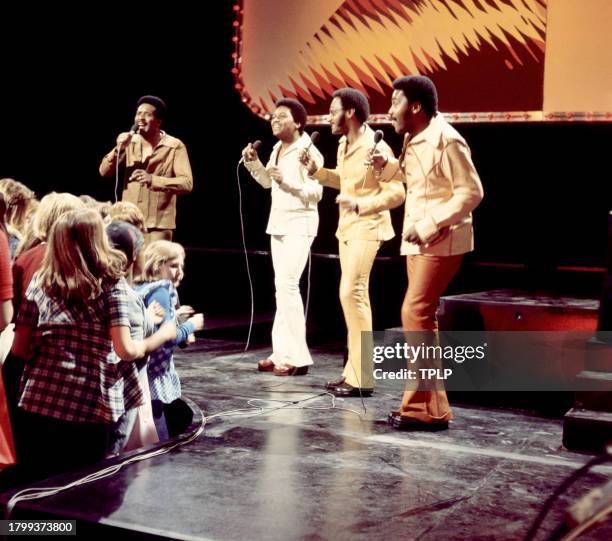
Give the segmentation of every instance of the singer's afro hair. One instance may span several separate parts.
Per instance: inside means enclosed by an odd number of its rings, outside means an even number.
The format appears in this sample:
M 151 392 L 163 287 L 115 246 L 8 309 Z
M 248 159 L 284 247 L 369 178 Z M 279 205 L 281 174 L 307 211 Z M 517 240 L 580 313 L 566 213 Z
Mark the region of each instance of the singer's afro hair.
M 294 99 L 288 98 L 282 98 L 275 103 L 275 107 L 279 107 L 283 106 L 288 108 L 291 112 L 293 119 L 295 123 L 299 124 L 298 130 L 301 136 L 306 126 L 307 120 L 307 114 L 306 110 L 302 104 L 298 101 Z
M 422 76 L 406 76 L 396 79 L 393 83 L 393 89 L 402 90 L 409 103 L 417 102 L 421 104 L 424 112 L 431 118 L 437 113 L 438 101 L 437 91 L 435 85 L 428 77 Z
M 368 119 L 370 111 L 369 107 L 369 103 L 365 95 L 361 92 L 353 88 L 346 87 L 336 90 L 333 94 L 332 98 L 339 98 L 341 102 L 343 110 L 354 109 L 357 120 L 362 124 Z
M 160 98 L 156 96 L 150 95 L 147 95 L 140 97 L 137 103 L 137 107 L 143 104 L 149 104 L 155 107 L 155 115 L 157 119 L 161 120 L 165 119 L 167 110 L 166 103 Z

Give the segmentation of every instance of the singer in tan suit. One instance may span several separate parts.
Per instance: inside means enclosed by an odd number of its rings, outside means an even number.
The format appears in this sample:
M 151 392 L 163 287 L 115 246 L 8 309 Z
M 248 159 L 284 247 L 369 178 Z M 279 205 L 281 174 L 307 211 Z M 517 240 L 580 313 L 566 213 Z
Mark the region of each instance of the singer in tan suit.
M 341 134 L 337 155 L 336 169 L 319 168 L 314 160 L 304 152 L 302 160 L 311 176 L 319 181 L 322 185 L 338 189 L 339 220 L 336 235 L 338 239 L 341 270 L 340 297 L 348 332 L 348 359 L 341 378 L 326 385 L 336 396 L 370 396 L 374 386 L 371 345 L 362 353 L 362 332 L 373 330 L 369 291 L 369 277 L 377 253 L 383 242 L 394 237 L 389 210 L 402 204 L 405 198 L 405 192 L 399 171 L 396 179 L 392 176 L 383 182 L 379 177 L 380 172 L 364 164 L 371 150 L 375 146 L 374 131 L 365 123 L 369 115 L 369 105 L 366 97 L 360 92 L 351 88 L 344 88 L 334 92 L 329 113 L 329 120 L 333 134 Z M 377 146 L 387 155 L 392 156 L 392 150 L 381 140 Z
M 408 340 L 436 340 L 437 323 L 436 312 L 440 298 L 459 268 L 465 253 L 474 250 L 474 241 L 471 214 L 483 198 L 483 188 L 471 158 L 470 150 L 464 138 L 449 124 L 437 110 L 437 92 L 432 80 L 422 76 L 409 76 L 395 80 L 389 116 L 397 133 L 405 134 L 403 149 L 399 161 L 380 150 L 372 155 L 370 163 L 375 167 L 383 167 L 382 178 L 396 173 L 399 165 L 407 186 L 401 254 L 406 255 L 408 287 L 402 307 L 402 323 Z M 424 388 L 406 389 L 400 408 L 389 415 L 389 423 L 395 428 L 415 430 L 423 429 L 434 430 L 447 428 L 452 414 L 444 387 L 432 389 L 424 384 Z
M 100 173 L 103 177 L 113 177 L 116 173 L 118 150 L 120 167 L 123 171 L 122 200 L 134 203 L 143 213 L 147 230 L 145 242 L 156 240 L 172 240 L 172 235 L 176 225 L 176 195 L 191 192 L 193 187 L 193 176 L 186 148 L 182 141 L 161 131 L 161 125 L 166 115 L 166 106 L 164 101 L 155 96 L 143 96 L 138 100 L 133 131 L 120 134 L 117 139 L 117 146 L 104 157 L 99 169 Z

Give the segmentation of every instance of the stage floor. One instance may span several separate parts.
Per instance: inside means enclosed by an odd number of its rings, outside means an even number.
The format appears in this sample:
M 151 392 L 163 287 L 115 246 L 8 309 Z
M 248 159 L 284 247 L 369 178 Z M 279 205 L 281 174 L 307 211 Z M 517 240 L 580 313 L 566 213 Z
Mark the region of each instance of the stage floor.
M 359 398 L 337 399 L 333 410 L 331 396 L 323 394 L 322 383 L 341 374 L 342 354 L 338 347 L 313 347 L 314 367 L 307 376 L 282 378 L 256 372 L 256 361 L 270 353 L 266 348 L 240 353 L 241 344 L 218 340 L 200 340 L 195 346 L 177 353 L 176 362 L 183 384 L 183 393 L 210 416 L 233 411 L 210 419 L 198 439 L 169 453 L 127 467 L 112 477 L 39 501 L 18 505 L 17 516 L 24 517 L 34 510 L 58 517 L 75 518 L 122 530 L 112 533 L 113 538 L 147 534 L 179 539 L 254 540 L 339 540 L 410 539 L 521 540 L 542 504 L 562 480 L 591 457 L 561 449 L 562 421 L 517 412 L 454 406 L 455 419 L 449 430 L 436 433 L 397 432 L 386 425 L 387 412 L 398 406 L 399 393 L 381 387 L 365 401 L 366 413 Z M 590 488 L 602 485 L 612 476 L 612 466 L 600 466 L 577 482 L 555 505 L 538 538 L 546 538 L 562 518 L 565 508 Z M 612 524 L 604 525 L 580 539 L 612 539 Z

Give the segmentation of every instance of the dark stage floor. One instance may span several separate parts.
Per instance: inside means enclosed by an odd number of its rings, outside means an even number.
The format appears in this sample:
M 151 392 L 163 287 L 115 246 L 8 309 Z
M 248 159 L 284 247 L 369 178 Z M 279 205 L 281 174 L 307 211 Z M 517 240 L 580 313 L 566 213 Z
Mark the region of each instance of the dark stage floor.
M 329 347 L 313 348 L 316 365 L 306 377 L 281 378 L 255 372 L 255 363 L 270 351 L 266 349 L 239 354 L 240 344 L 217 340 L 201 340 L 194 347 L 178 353 L 177 362 L 185 392 L 209 417 L 203 433 L 193 442 L 164 455 L 125 468 L 112 477 L 39 501 L 18 505 L 18 515 L 27 516 L 26 508 L 62 517 L 94 520 L 105 526 L 122 529 L 111 534 L 113 539 L 137 532 L 178 539 L 251 540 L 357 540 L 392 539 L 447 540 L 522 539 L 535 515 L 560 482 L 591 457 L 561 449 L 562 421 L 515 412 L 472 407 L 454 407 L 456 419 L 448 431 L 436 433 L 403 433 L 391 430 L 384 421 L 389 410 L 398 404 L 399 394 L 381 387 L 366 403 L 365 414 L 359 398 L 337 399 L 333 410 L 331 396 L 322 394 L 321 384 L 341 372 L 342 353 Z M 604 484 L 612 476 L 612 465 L 598 467 L 583 478 L 556 504 L 537 539 L 545 539 L 562 518 L 565 508 L 590 488 Z M 587 533 L 582 539 L 612 539 L 612 523 Z

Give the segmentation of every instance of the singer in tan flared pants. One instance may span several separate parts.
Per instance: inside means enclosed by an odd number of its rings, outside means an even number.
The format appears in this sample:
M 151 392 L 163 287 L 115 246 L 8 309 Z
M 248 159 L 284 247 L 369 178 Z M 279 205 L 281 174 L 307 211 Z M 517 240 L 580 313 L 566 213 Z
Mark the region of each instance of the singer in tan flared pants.
M 383 166 L 382 177 L 393 174 L 399 164 L 404 177 L 407 190 L 402 238 L 401 254 L 406 256 L 408 281 L 408 287 L 402 307 L 402 324 L 408 341 L 414 331 L 437 331 L 436 312 L 440 298 L 459 268 L 464 254 L 473 250 L 474 242 L 471 213 L 479 204 L 483 196 L 482 185 L 471 158 L 469 147 L 461 135 L 449 124 L 437 110 L 437 92 L 432 81 L 423 75 L 398 78 L 393 84 L 394 89 L 389 115 L 396 132 L 405 135 L 403 150 L 399 161 L 378 151 L 370 159 L 374 167 Z M 452 416 L 445 389 L 405 390 L 399 410 L 389 414 L 389 423 L 396 428 L 413 429 L 446 428 Z
M 330 107 L 329 116 L 332 133 L 342 135 L 339 142 L 336 169 L 317 167 L 312 158 L 305 154 L 302 161 L 307 168 L 309 174 L 323 185 L 341 191 L 336 200 L 339 206 L 339 220 L 336 235 L 338 239 L 341 269 L 340 298 L 348 333 L 348 359 L 341 378 L 327 383 L 327 388 L 337 396 L 366 396 L 371 394 L 374 384 L 371 352 L 362 350 L 362 332 L 372 332 L 372 314 L 369 295 L 369 276 L 378 250 L 384 241 L 391 239 L 394 235 L 389 210 L 400 205 L 406 197 L 398 166 L 395 175 L 389 175 L 383 183 L 380 178 L 380 172 L 365 164 L 372 148 L 376 146 L 392 157 L 392 151 L 384 141 L 375 142 L 375 132 L 365 123 L 369 114 L 369 105 L 365 95 L 351 87 L 335 91 Z

